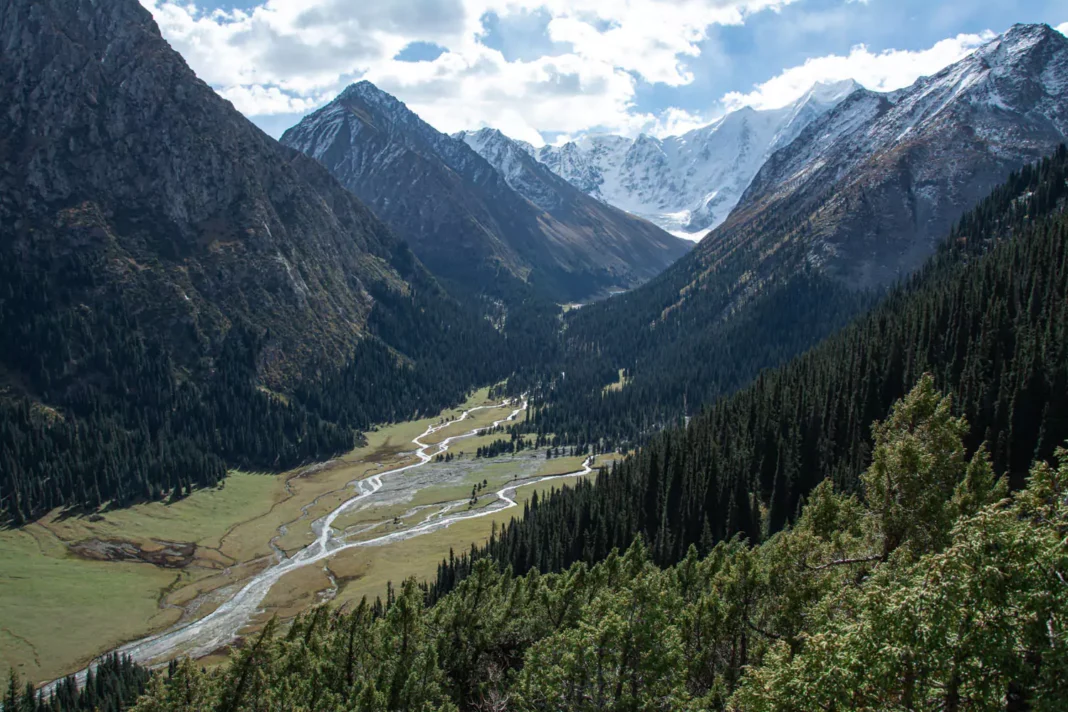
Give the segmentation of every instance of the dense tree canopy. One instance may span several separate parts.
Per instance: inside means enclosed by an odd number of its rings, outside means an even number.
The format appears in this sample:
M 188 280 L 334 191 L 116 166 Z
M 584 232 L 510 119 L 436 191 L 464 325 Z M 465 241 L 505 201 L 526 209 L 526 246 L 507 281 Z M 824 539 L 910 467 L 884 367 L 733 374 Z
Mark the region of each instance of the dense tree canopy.
M 98 508 L 185 494 L 194 488 L 215 485 L 230 467 L 277 471 L 346 451 L 353 446 L 356 432 L 370 426 L 435 413 L 461 400 L 476 386 L 497 381 L 542 353 L 530 350 L 527 312 L 539 323 L 556 319 L 539 304 L 517 305 L 515 322 L 497 330 L 475 311 L 449 298 L 423 271 L 410 274 L 412 290 L 403 294 L 384 285 L 376 288 L 367 334 L 345 368 L 312 372 L 288 394 L 273 394 L 260 387 L 256 364 L 271 338 L 239 323 L 231 329 L 216 358 L 206 357 L 203 373 L 187 373 L 176 367 L 169 354 L 139 326 L 123 296 L 101 286 L 92 305 L 67 300 L 78 287 L 95 284 L 104 264 L 74 253 L 30 270 L 0 255 L 0 340 L 6 347 L 0 362 L 0 520 L 20 524 L 56 507 Z
M 986 441 L 995 470 L 1021 487 L 1032 457 L 1049 458 L 1068 436 L 1068 221 L 1062 211 L 1068 155 L 1063 149 L 1054 157 L 1011 177 L 1008 183 L 964 219 L 926 269 L 863 317 L 786 366 L 761 373 L 750 386 L 713 404 L 686 425 L 659 433 L 618 467 L 541 501 L 480 551 L 523 572 L 535 567 L 543 571 L 563 570 L 575 561 L 598 562 L 613 548 L 625 548 L 640 534 L 649 542 L 654 560 L 665 566 L 680 560 L 692 544 L 704 550 L 741 532 L 752 543 L 781 530 L 796 514 L 804 497 L 827 475 L 844 491 L 855 491 L 877 445 L 870 426 L 928 372 L 937 386 L 955 393 L 952 410 L 970 423 L 962 441 L 970 454 Z M 438 595 L 463 576 L 470 560 L 464 555 L 444 566 L 434 589 Z M 542 429 L 541 412 L 530 420 Z
M 20 689 L 17 675 L 13 669 L 8 678 L 8 685 L 2 703 L 3 711 L 24 712 L 119 712 L 130 708 L 137 699 L 145 690 L 151 674 L 149 670 L 132 662 L 129 658 L 110 654 L 91 667 L 80 686 L 73 676 L 60 680 L 49 695 L 36 691 L 31 683 Z
M 1059 465 L 1036 462 L 1023 489 L 1009 497 L 1003 480 L 995 478 L 985 449 L 965 458 L 965 424 L 927 377 L 878 425 L 873 463 L 862 478 L 862 495 L 841 492 L 827 479 L 814 490 L 793 526 L 753 548 L 739 537 L 718 544 L 702 557 L 695 546 L 673 567 L 659 568 L 641 537 L 623 554 L 614 551 L 593 567 L 579 561 L 560 573 L 516 576 L 484 559 L 453 592 L 425 608 L 421 589 L 411 579 L 379 614 L 365 602 L 351 611 L 314 610 L 300 617 L 284 635 L 271 627 L 242 650 L 226 670 L 206 673 L 185 662 L 169 678 L 157 677 L 135 709 L 144 712 L 208 710 L 552 710 L 809 710 L 848 709 L 1059 710 L 1068 676 L 1068 590 L 1063 583 L 1068 573 L 1068 452 L 1061 451 Z M 908 491 L 925 506 L 895 509 L 892 494 Z

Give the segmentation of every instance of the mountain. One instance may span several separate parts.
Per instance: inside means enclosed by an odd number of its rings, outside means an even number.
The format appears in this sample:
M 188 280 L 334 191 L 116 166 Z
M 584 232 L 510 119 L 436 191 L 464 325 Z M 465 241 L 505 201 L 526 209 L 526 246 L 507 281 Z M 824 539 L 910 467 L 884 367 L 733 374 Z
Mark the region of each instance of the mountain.
M 950 67 L 907 88 L 884 95 L 859 88 L 835 108 L 808 126 L 795 141 L 773 155 L 759 171 L 728 221 L 707 240 L 701 259 L 707 264 L 719 260 L 726 252 L 749 243 L 754 235 L 761 246 L 777 245 L 769 265 L 787 251 L 856 288 L 886 285 L 918 268 L 957 218 L 1020 166 L 1048 154 L 1068 137 L 1068 38 L 1044 25 L 1017 25 Z M 770 220 L 784 227 L 769 233 Z M 785 269 L 796 269 L 796 263 L 788 260 Z
M 496 129 L 484 128 L 475 132 L 459 132 L 453 136 L 462 140 L 493 166 L 513 190 L 561 223 L 572 227 L 586 236 L 585 247 L 603 261 L 619 265 L 618 269 L 631 269 L 642 282 L 663 271 L 665 254 L 673 261 L 689 250 L 693 245 L 657 229 L 647 222 L 590 197 L 554 173 L 534 158 L 529 144 L 512 140 Z
M 669 231 L 695 236 L 723 222 L 761 166 L 774 151 L 790 143 L 805 127 L 841 102 L 858 87 L 852 80 L 817 84 L 796 102 L 776 110 L 757 110 L 747 107 L 730 113 L 714 123 L 677 136 L 660 139 L 643 134 L 633 140 L 613 135 L 593 135 L 558 146 L 545 146 L 531 153 L 540 161 L 581 190 L 602 201 L 648 219 Z
M 613 441 L 642 438 L 748 383 L 764 369 L 784 363 L 871 306 L 873 297 L 917 269 L 949 232 L 954 221 L 1014 170 L 1052 151 L 1068 137 L 1066 82 L 1068 39 L 1045 26 L 1018 26 L 938 74 L 888 96 L 859 88 L 768 159 L 727 221 L 709 233 L 691 253 L 643 287 L 566 315 L 568 348 L 557 370 L 568 376 L 554 384 L 538 426 L 563 437 L 587 440 L 593 435 Z M 605 386 L 617 380 L 620 368 L 626 370 L 626 387 L 603 392 Z M 585 357 L 590 352 L 602 355 L 598 363 Z
M 525 500 L 523 517 L 493 530 L 483 546 L 442 561 L 429 587 L 411 578 L 377 601 L 299 616 L 286 628 L 272 623 L 220 673 L 187 659 L 153 681 L 137 710 L 335 710 L 342 699 L 356 709 L 637 710 L 1060 710 L 1068 664 L 1061 651 L 1068 605 L 1065 595 L 1068 452 L 1046 459 L 1068 431 L 1068 358 L 1042 363 L 1039 354 L 1064 354 L 1068 343 L 1068 221 L 1048 215 L 1065 191 L 1065 151 L 1051 160 L 1014 178 L 964 224 L 923 280 L 896 295 L 873 315 L 807 355 L 594 476 Z M 1013 492 L 983 441 L 1017 452 L 1030 478 Z M 14 684 L 4 706 L 34 710 L 32 685 L 21 700 Z M 941 349 L 947 335 L 927 326 L 937 319 L 956 348 Z M 998 338 L 1013 328 L 1030 335 L 1027 339 Z M 1033 388 L 1036 374 L 1049 391 Z
M 297 374 L 314 353 L 340 363 L 352 350 L 370 311 L 369 286 L 381 279 L 403 287 L 404 281 L 389 265 L 398 245 L 388 229 L 311 161 L 267 137 L 198 79 L 162 38 L 149 13 L 131 0 L 102 4 L 87 1 L 34 3 L 14 0 L 0 14 L 4 39 L 0 83 L 2 89 L 0 203 L 4 254 L 22 265 L 41 264 L 57 271 L 62 260 L 99 256 L 101 271 L 86 291 L 120 288 L 138 323 L 162 336 L 183 366 L 194 368 L 215 350 L 235 322 L 245 322 L 272 333 L 271 358 L 260 365 L 273 386 Z
M 448 296 L 396 236 L 318 163 L 266 136 L 197 77 L 163 39 L 150 13 L 135 0 L 11 0 L 0 7 L 0 344 L 0 520 L 23 521 L 54 507 L 117 505 L 164 496 L 180 497 L 195 486 L 213 485 L 233 466 L 275 471 L 352 448 L 355 429 L 447 405 L 475 384 L 495 381 L 511 369 L 503 335 Z
M 356 195 L 369 204 L 404 239 L 435 274 L 460 288 L 492 292 L 523 290 L 524 284 L 557 301 L 581 299 L 634 286 L 654 276 L 687 251 L 688 246 L 648 223 L 590 200 L 515 150 L 504 156 L 505 146 L 490 155 L 501 164 L 493 165 L 463 140 L 436 131 L 396 99 L 365 81 L 350 86 L 331 103 L 306 117 L 282 136 L 282 142 L 316 159 Z M 516 178 L 518 169 L 526 178 Z
M 790 524 L 808 493 L 827 477 L 850 492 L 873 457 L 873 425 L 914 385 L 932 376 L 937 387 L 953 394 L 952 412 L 969 423 L 961 432 L 970 453 L 984 444 L 995 471 L 1020 488 L 1034 459 L 1050 459 L 1068 436 L 1068 201 L 1068 149 L 1062 146 L 1054 155 L 1013 175 L 964 217 L 918 274 L 891 292 L 874 309 L 782 367 L 765 371 L 734 394 L 707 406 L 684 427 L 670 427 L 653 436 L 637 455 L 628 459 L 609 477 L 600 477 L 543 503 L 537 515 L 516 523 L 487 548 L 501 564 L 518 572 L 564 570 L 576 560 L 597 560 L 641 533 L 661 565 L 682 560 L 691 544 L 704 550 L 741 532 L 753 542 Z M 551 433 L 567 432 L 550 408 L 537 414 L 537 427 Z M 597 434 L 598 421 L 587 417 L 579 432 Z

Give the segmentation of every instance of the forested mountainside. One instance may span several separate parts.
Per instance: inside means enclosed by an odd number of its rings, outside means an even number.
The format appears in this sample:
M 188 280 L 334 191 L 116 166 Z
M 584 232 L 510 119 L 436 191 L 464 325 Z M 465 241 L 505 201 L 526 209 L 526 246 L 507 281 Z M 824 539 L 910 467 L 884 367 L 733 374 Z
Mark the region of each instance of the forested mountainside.
M 885 416 L 891 404 L 929 372 L 938 387 L 952 394 L 952 410 L 969 424 L 961 434 L 969 454 L 985 446 L 995 471 L 1019 488 L 1033 458 L 1048 459 L 1068 438 L 1068 218 L 1063 210 L 1068 189 L 1068 151 L 1062 146 L 1054 156 L 1013 176 L 962 220 L 927 267 L 870 313 L 781 369 L 763 372 L 751 385 L 711 406 L 687 425 L 660 433 L 619 466 L 533 505 L 475 556 L 489 556 L 523 574 L 532 568 L 557 572 L 577 561 L 594 562 L 643 535 L 657 564 L 677 563 L 692 544 L 704 550 L 739 533 L 756 542 L 791 523 L 805 497 L 827 476 L 844 492 L 856 492 L 873 452 L 873 422 Z M 446 590 L 471 567 L 466 554 L 443 566 L 436 590 Z M 538 412 L 531 421 L 552 431 Z
M 283 134 L 281 142 L 316 159 L 405 239 L 423 262 L 453 290 L 514 300 L 531 293 L 560 302 L 582 300 L 635 286 L 657 274 L 688 251 L 690 245 L 647 222 L 591 199 L 529 158 L 528 172 L 538 172 L 543 200 L 532 199 L 512 186 L 505 166 L 486 159 L 460 139 L 439 133 L 396 99 L 364 80 L 349 87 L 332 102 L 306 117 Z
M 403 709 L 474 710 L 788 710 L 802 712 L 833 709 L 1057 710 L 1062 704 L 1068 661 L 1062 651 L 1068 607 L 1064 584 L 1068 561 L 1063 542 L 1068 526 L 1068 451 L 1057 466 L 1035 463 L 1025 488 L 1010 496 L 981 449 L 969 458 L 961 437 L 969 428 L 927 377 L 877 427 L 873 462 L 861 478 L 865 498 L 841 492 L 827 479 L 810 496 L 793 527 L 752 548 L 738 537 L 701 553 L 693 546 L 676 566 L 660 569 L 642 540 L 592 566 L 580 561 L 563 573 L 514 575 L 482 560 L 456 590 L 428 608 L 416 582 L 410 579 L 381 607 L 363 603 L 351 610 L 314 609 L 281 634 L 273 625 L 236 655 L 229 667 L 208 672 L 184 661 L 167 677 L 158 674 L 134 709 L 143 712 L 291 709 L 314 711 Z
M 1016 169 L 1053 151 L 1068 133 L 1068 39 L 1045 25 L 1018 26 L 942 72 L 888 97 L 859 89 L 805 129 L 797 139 L 770 157 L 729 219 L 659 277 L 629 293 L 568 314 L 565 363 L 554 370 L 567 375 L 556 379 L 546 426 L 568 440 L 619 439 L 654 430 L 749 382 L 763 368 L 779 365 L 843 325 L 873 302 L 868 288 L 904 278 L 930 256 L 956 220 Z M 620 368 L 626 370 L 627 387 L 602 395 L 602 388 L 616 379 Z M 595 413 L 579 425 L 578 413 Z
M 837 82 L 817 83 L 796 101 L 779 109 L 761 110 L 745 107 L 729 113 L 713 123 L 679 135 L 659 138 L 643 134 L 634 139 L 616 135 L 590 135 L 559 145 L 546 145 L 537 149 L 519 142 L 515 143 L 579 189 L 604 202 L 648 219 L 667 230 L 690 234 L 696 239 L 725 220 L 763 164 L 774 152 L 790 143 L 812 122 L 844 100 L 858 85 L 850 79 Z
M 527 337 L 521 334 L 511 349 L 507 337 L 447 296 L 405 245 L 318 164 L 264 135 L 198 78 L 161 37 L 151 15 L 135 0 L 108 3 L 13 0 L 0 8 L 0 341 L 0 520 L 19 522 L 56 506 L 100 506 L 181 494 L 219 481 L 228 466 L 279 470 L 351 448 L 356 427 L 441 409 L 475 386 L 506 376 Z

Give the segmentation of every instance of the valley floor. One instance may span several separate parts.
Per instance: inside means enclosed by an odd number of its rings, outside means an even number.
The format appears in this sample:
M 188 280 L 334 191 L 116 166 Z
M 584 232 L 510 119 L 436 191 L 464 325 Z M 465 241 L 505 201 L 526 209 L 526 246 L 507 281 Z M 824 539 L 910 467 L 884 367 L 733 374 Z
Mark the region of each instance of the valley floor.
M 517 406 L 491 403 L 484 388 L 460 407 L 431 418 L 390 425 L 367 434 L 367 444 L 340 458 L 280 475 L 233 472 L 218 489 L 198 491 L 174 504 L 154 503 L 87 516 L 65 516 L 56 511 L 21 530 L 0 531 L 0 609 L 6 611 L 0 629 L 0 670 L 12 667 L 23 676 L 39 682 L 77 671 L 97 656 L 128 642 L 204 619 L 285 556 L 291 558 L 318 538 L 312 524 L 364 489 L 367 478 L 420 462 L 413 439 L 440 425 L 420 440 L 432 455 L 443 440 L 483 428 L 508 416 Z M 349 545 L 319 561 L 287 571 L 274 580 L 239 632 L 253 633 L 275 614 L 284 620 L 317 603 L 332 600 L 339 604 L 384 595 L 389 581 L 398 586 L 406 577 L 431 578 L 451 549 L 459 553 L 485 541 L 492 530 L 520 514 L 523 503 L 537 491 L 540 495 L 580 478 L 557 476 L 583 470 L 582 457 L 545 460 L 544 451 L 531 450 L 491 459 L 474 458 L 476 449 L 502 437 L 501 433 L 468 436 L 450 443 L 451 462 L 435 462 L 383 477 L 381 487 L 342 512 L 333 522 L 330 546 Z M 214 653 L 191 645 L 150 659 L 158 664 L 172 655 Z M 427 527 L 427 521 L 461 516 L 444 528 Z M 497 491 L 508 486 L 507 494 L 520 508 L 508 508 Z M 450 423 L 466 410 L 477 407 L 466 419 Z

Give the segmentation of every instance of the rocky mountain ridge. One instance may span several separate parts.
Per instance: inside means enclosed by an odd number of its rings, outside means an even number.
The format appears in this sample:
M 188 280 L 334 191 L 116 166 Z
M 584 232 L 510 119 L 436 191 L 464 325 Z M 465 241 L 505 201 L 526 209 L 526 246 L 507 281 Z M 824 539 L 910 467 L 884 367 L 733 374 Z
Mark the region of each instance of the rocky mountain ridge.
M 885 94 L 857 88 L 846 100 L 808 126 L 794 142 L 772 155 L 752 181 L 729 219 L 702 244 L 706 259 L 713 262 L 774 222 L 781 230 L 767 238 L 782 246 L 793 245 L 806 262 L 858 288 L 886 285 L 918 269 L 961 214 L 993 189 L 1013 170 L 1051 153 L 1059 144 L 1068 140 L 1068 39 L 1046 25 L 1017 25 L 956 63 L 908 88 Z
M 523 162 L 530 184 L 518 190 L 501 171 L 509 167 L 486 159 L 463 140 L 437 132 L 396 99 L 365 81 L 351 85 L 334 100 L 284 133 L 282 142 L 316 159 L 356 195 L 369 204 L 406 241 L 433 272 L 459 288 L 505 295 L 530 288 L 558 301 L 578 299 L 633 286 L 654 276 L 687 251 L 688 245 L 647 223 L 590 199 L 525 157 L 512 155 L 508 160 Z M 505 161 L 503 154 L 490 154 L 494 160 Z

